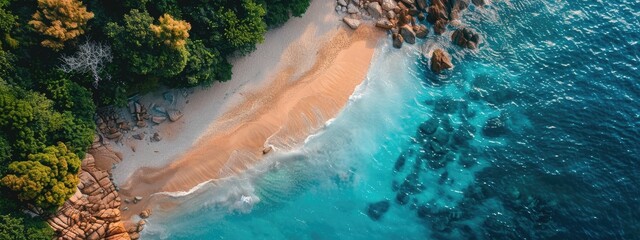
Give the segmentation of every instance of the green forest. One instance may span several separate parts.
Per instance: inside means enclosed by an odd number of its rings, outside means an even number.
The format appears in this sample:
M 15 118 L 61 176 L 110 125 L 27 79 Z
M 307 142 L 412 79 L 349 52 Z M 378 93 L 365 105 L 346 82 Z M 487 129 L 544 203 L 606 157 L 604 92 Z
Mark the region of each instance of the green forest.
M 0 239 L 51 239 L 56 235 L 44 220 L 75 193 L 81 162 L 87 148 L 93 141 L 95 130 L 94 116 L 97 109 L 104 106 L 124 106 L 129 96 L 154 90 L 161 86 L 175 88 L 199 86 L 210 87 L 214 82 L 231 80 L 232 72 L 228 57 L 250 53 L 263 41 L 266 30 L 282 25 L 291 17 L 299 17 L 307 10 L 311 0 L 22 0 L 0 0 Z

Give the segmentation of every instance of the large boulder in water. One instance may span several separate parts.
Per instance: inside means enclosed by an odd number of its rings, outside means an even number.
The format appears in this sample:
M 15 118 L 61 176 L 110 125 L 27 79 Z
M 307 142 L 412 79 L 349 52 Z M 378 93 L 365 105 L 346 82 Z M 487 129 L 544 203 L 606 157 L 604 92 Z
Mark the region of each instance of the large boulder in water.
M 495 117 L 488 120 L 483 128 L 483 134 L 488 137 L 498 137 L 508 132 L 506 125 L 503 120 L 499 117 Z
M 440 49 L 436 49 L 432 54 L 431 61 L 431 70 L 436 73 L 439 73 L 444 70 L 452 68 L 453 66 L 448 56 Z
M 401 34 L 395 33 L 392 35 L 393 43 L 393 47 L 397 48 L 401 48 L 404 41 L 404 39 Z
M 426 38 L 428 34 L 428 30 L 427 27 L 421 24 L 415 24 L 417 25 L 413 26 L 413 29 L 416 35 L 416 37 L 423 39 L 425 39 Z
M 422 123 L 419 127 L 419 131 L 424 134 L 430 135 L 434 133 L 438 128 L 439 123 L 438 119 L 434 118 L 432 118 Z
M 441 19 L 448 20 L 448 15 L 445 9 L 444 5 L 443 5 L 437 1 L 432 1 L 431 5 L 428 7 L 427 12 L 427 21 L 432 24 L 436 22 L 437 20 Z
M 416 34 L 413 30 L 411 26 L 407 24 L 404 24 L 400 29 L 400 34 L 404 39 L 404 41 L 410 44 L 415 44 L 416 40 Z
M 480 35 L 472 29 L 464 27 L 465 28 L 456 29 L 452 35 L 452 42 L 459 46 L 471 49 L 476 49 L 480 40 Z
M 367 209 L 367 215 L 373 220 L 378 220 L 387 212 L 390 207 L 390 204 L 388 200 L 384 200 L 378 202 L 369 204 L 368 208 Z
M 440 35 L 446 31 L 446 28 L 447 20 L 443 19 L 440 19 L 436 21 L 433 26 L 434 32 L 435 34 Z

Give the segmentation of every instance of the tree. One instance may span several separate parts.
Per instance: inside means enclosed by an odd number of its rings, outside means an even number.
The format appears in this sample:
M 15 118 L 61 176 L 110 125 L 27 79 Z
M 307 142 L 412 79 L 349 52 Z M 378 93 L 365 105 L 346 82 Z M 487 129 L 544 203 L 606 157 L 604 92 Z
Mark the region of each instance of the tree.
M 68 149 L 62 142 L 55 146 L 50 146 L 44 149 L 43 152 L 29 155 L 27 160 L 12 162 L 8 168 L 8 174 L 3 177 L 0 181 L 2 185 L 16 192 L 20 200 L 35 207 L 36 212 L 54 210 L 63 204 L 69 197 L 75 193 L 77 185 L 79 181 L 77 174 L 80 168 L 80 158 Z
M 39 152 L 47 146 L 63 142 L 79 156 L 83 158 L 85 149 L 90 145 L 93 138 L 93 130 L 95 126 L 92 120 L 95 108 L 92 102 L 90 92 L 76 84 L 64 79 L 56 81 L 52 80 L 47 90 L 51 97 L 56 99 L 57 105 L 44 95 L 30 91 L 25 91 L 17 87 L 9 85 L 0 79 L 0 112 L 4 112 L 0 116 L 0 136 L 10 141 L 10 150 L 12 159 L 26 158 L 29 154 Z
M 9 4 L 9 0 L 0 0 L 0 37 L 2 37 L 2 41 L 0 41 L 1 45 L 0 44 L 0 49 L 5 49 L 4 45 L 8 45 L 11 48 L 16 48 L 18 45 L 18 43 L 11 35 L 12 30 L 17 27 L 17 16 L 13 15 L 10 10 L 9 12 L 4 8 Z
M 33 14 L 32 19 L 29 23 L 34 29 L 47 37 L 41 42 L 42 46 L 58 51 L 64 48 L 64 43 L 69 40 L 76 38 L 84 33 L 87 22 L 94 17 L 93 13 L 87 11 L 82 2 L 75 0 L 38 0 L 38 10 Z
M 170 14 L 165 14 L 159 18 L 159 25 L 151 25 L 151 31 L 155 34 L 158 39 L 164 43 L 164 44 L 173 48 L 184 48 L 189 35 L 188 31 L 191 29 L 191 25 L 185 21 L 175 20 Z
M 107 35 L 113 42 L 114 49 L 116 56 L 125 62 L 130 71 L 140 75 L 148 75 L 162 77 L 171 77 L 180 73 L 186 65 L 188 53 L 183 43 L 188 36 L 188 23 L 181 21 L 176 21 L 171 17 L 166 14 L 159 26 L 153 24 L 153 18 L 147 13 L 135 9 L 124 16 L 124 24 L 120 25 L 116 23 L 109 23 L 106 29 Z
M 4 239 L 9 240 L 9 239 L 16 240 L 26 240 L 24 233 L 24 226 L 21 218 L 14 218 L 9 215 L 0 215 L 0 239 Z
M 254 50 L 257 43 L 261 43 L 264 39 L 264 35 L 267 27 L 262 18 L 265 16 L 266 12 L 262 6 L 257 4 L 251 0 L 242 0 L 242 6 L 245 17 L 243 18 L 239 17 L 237 13 L 231 9 L 223 8 L 219 10 L 217 15 L 221 18 L 224 31 L 224 37 L 226 38 L 227 42 L 244 54 L 248 53 Z
M 231 78 L 231 65 L 221 55 L 216 49 L 210 49 L 205 46 L 201 40 L 197 40 L 195 41 L 188 41 L 187 45 L 187 49 L 189 52 L 189 56 L 187 64 L 183 73 L 183 77 L 187 80 L 183 83 L 188 86 L 193 86 L 200 84 L 211 85 L 215 80 L 224 81 Z
M 265 21 L 269 26 L 279 26 L 285 23 L 291 16 L 298 17 L 302 16 L 306 11 L 310 4 L 310 0 L 259 0 L 259 3 L 263 5 L 266 10 Z
M 113 58 L 111 51 L 111 47 L 105 44 L 88 41 L 80 45 L 78 51 L 72 56 L 62 56 L 61 59 L 63 63 L 59 68 L 66 73 L 70 73 L 74 72 L 86 74 L 91 74 L 94 80 L 93 84 L 94 88 L 98 87 L 99 83 L 102 79 L 101 75 L 107 63 L 111 62 Z M 109 74 L 105 78 L 110 79 Z
M 0 215 L 0 239 L 7 240 L 48 240 L 53 239 L 54 235 L 54 231 L 43 221 L 38 219 L 36 221 L 28 219 L 27 217 L 14 216 L 18 214 L 12 214 Z

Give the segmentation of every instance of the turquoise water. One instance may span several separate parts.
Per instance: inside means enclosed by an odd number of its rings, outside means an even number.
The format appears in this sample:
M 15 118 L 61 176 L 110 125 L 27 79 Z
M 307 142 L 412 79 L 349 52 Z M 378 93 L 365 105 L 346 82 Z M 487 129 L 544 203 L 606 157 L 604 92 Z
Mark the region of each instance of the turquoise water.
M 529 239 L 640 239 L 640 146 L 640 105 L 636 100 L 640 98 L 640 45 L 640 3 L 634 0 L 592 1 L 497 1 L 482 9 L 473 7 L 462 16 L 461 24 L 471 26 L 485 37 L 478 50 L 463 50 L 450 44 L 447 36 L 433 37 L 414 45 L 394 50 L 389 40 L 379 43 L 368 77 L 356 91 L 343 111 L 323 129 L 294 151 L 278 151 L 262 164 L 240 176 L 205 184 L 193 194 L 175 198 L 182 203 L 179 213 L 155 213 L 142 236 L 146 239 Z M 428 60 L 421 56 L 437 47 L 445 49 L 452 55 L 455 68 L 438 77 L 427 70 Z M 370 205 L 389 209 L 377 218 L 371 216 Z M 502 123 L 505 127 L 495 131 L 485 130 L 488 121 Z

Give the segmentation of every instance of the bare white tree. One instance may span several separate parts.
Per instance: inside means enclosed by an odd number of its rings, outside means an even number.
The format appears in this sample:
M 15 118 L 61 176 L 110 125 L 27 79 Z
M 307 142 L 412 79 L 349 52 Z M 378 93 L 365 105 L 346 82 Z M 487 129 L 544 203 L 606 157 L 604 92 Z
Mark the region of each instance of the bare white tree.
M 79 50 L 72 56 L 62 56 L 61 59 L 63 63 L 60 67 L 61 70 L 67 73 L 75 72 L 92 74 L 94 81 L 93 86 L 97 89 L 99 82 L 103 79 L 100 75 L 106 64 L 111 62 L 113 58 L 110 46 L 100 43 L 93 42 L 89 40 L 79 46 Z M 104 77 L 108 79 L 111 77 L 107 75 Z

